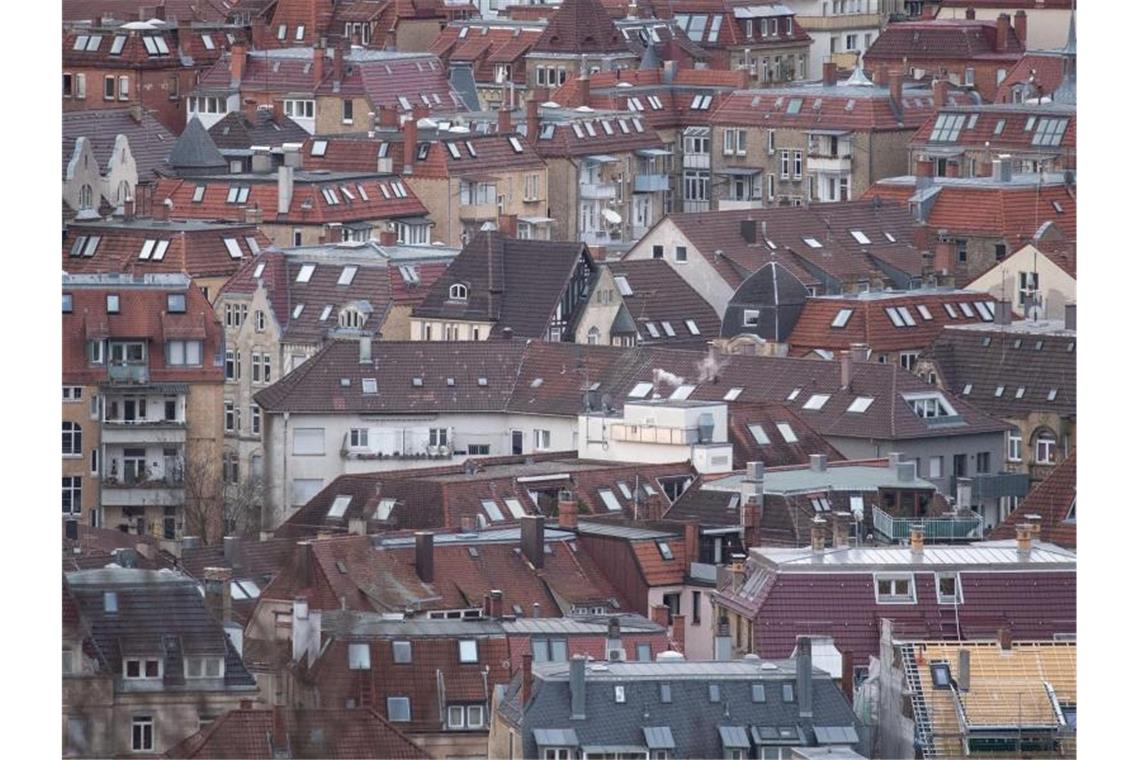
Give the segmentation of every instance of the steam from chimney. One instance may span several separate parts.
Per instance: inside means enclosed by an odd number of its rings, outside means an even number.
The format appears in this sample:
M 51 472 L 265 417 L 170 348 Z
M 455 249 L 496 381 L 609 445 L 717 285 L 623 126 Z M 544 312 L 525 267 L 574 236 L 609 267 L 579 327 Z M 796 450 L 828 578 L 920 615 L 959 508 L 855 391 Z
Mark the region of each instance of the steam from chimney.
M 653 369 L 653 381 L 655 386 L 659 386 L 663 384 L 675 389 L 685 383 L 685 378 L 682 377 L 660 368 Z
M 697 364 L 698 378 L 698 382 L 715 382 L 727 362 L 722 359 L 717 351 L 710 345 L 706 357 Z

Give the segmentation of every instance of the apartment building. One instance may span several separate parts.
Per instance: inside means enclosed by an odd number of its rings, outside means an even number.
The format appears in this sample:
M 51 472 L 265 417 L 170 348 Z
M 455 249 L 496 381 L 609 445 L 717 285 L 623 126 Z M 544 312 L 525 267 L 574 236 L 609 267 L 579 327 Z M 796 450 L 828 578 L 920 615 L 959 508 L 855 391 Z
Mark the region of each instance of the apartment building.
M 504 93 L 508 94 L 506 106 L 512 108 L 521 101 L 528 88 L 526 55 L 544 32 L 545 26 L 542 22 L 483 16 L 479 18 L 471 18 L 451 23 L 443 29 L 431 44 L 430 52 L 438 56 L 448 69 L 470 68 L 480 106 L 484 110 L 494 110 L 504 106 Z
M 796 21 L 812 39 L 807 70 L 807 79 L 822 78 L 823 63 L 835 63 L 843 70 L 851 70 L 861 65 L 861 57 L 871 46 L 892 15 L 902 11 L 902 0 L 784 0 L 784 4 L 795 14 Z
M 64 411 L 63 434 L 64 459 L 63 512 L 93 525 L 111 527 L 176 543 L 184 533 L 214 539 L 221 535 L 221 494 L 216 485 L 221 462 L 223 370 L 221 329 L 204 294 L 183 274 L 64 275 L 63 284 Z
M 600 0 L 563 0 L 562 4 L 549 19 L 544 30 L 525 55 L 527 85 L 534 88 L 557 87 L 568 81 L 605 69 L 637 67 L 638 57 L 630 48 Z

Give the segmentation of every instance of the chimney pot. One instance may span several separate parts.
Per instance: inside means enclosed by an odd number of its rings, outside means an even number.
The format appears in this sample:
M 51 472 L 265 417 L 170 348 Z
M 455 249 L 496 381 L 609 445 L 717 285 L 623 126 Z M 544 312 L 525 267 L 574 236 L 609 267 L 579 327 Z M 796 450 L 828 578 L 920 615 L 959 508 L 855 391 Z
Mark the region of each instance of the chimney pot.
M 811 546 L 813 553 L 823 552 L 826 547 L 826 522 L 822 517 L 817 515 L 812 521 L 811 532 Z
M 1034 537 L 1034 527 L 1028 523 L 1021 523 L 1016 526 L 1016 537 L 1017 551 L 1021 559 L 1027 559 L 1032 549 L 1032 541 Z
M 810 636 L 799 636 L 797 640 L 796 655 L 796 672 L 797 684 L 796 695 L 799 705 L 799 717 L 810 719 L 813 715 L 813 696 L 812 692 L 813 680 L 812 651 L 812 644 Z
M 559 492 L 558 505 L 558 525 L 560 529 L 575 530 L 578 525 L 578 510 L 577 501 L 573 492 L 565 489 Z
M 824 454 L 810 454 L 810 470 L 814 472 L 824 472 L 827 468 L 827 456 Z
M 545 517 L 541 515 L 528 515 L 520 517 L 520 535 L 522 552 L 534 568 L 541 569 L 544 565 L 545 546 L 544 531 Z
M 922 557 L 924 550 L 924 539 L 925 527 L 920 523 L 912 523 L 910 530 L 910 546 L 912 554 L 916 557 Z
M 842 389 L 848 389 L 851 383 L 852 363 L 852 359 L 851 352 L 847 350 L 842 350 L 839 355 L 840 377 L 840 384 Z
M 1009 50 L 1010 46 L 1009 39 L 1011 18 L 1008 13 L 1001 13 L 997 18 L 995 44 L 996 52 L 1005 52 Z
M 826 86 L 835 86 L 837 83 L 837 64 L 831 61 L 823 62 L 823 84 Z

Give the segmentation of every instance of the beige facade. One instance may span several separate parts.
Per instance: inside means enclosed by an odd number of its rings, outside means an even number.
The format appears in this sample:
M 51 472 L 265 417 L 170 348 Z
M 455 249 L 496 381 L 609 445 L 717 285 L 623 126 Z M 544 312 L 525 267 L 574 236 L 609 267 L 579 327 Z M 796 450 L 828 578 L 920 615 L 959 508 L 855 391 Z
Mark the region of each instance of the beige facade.
M 589 345 L 619 345 L 616 341 L 622 340 L 611 335 L 611 329 L 623 305 L 623 300 L 610 269 L 602 263 L 598 268 L 589 302 L 585 307 L 576 327 L 574 342 Z
M 1004 259 L 1001 264 L 990 268 L 965 285 L 967 289 L 986 292 L 999 300 L 1010 300 L 1013 313 L 1023 317 L 1032 316 L 1032 308 L 1026 309 L 1027 303 L 1032 303 L 1030 296 L 1035 292 L 1040 295 L 1041 303 L 1037 311 L 1037 318 L 1060 320 L 1065 319 L 1065 305 L 1076 301 L 1076 279 L 1031 244 Z M 1035 275 L 1037 287 L 1030 289 L 1025 286 L 1032 284 Z
M 62 416 L 64 443 L 62 458 L 63 491 L 74 494 L 75 478 L 79 483 L 79 504 L 72 503 L 71 515 L 88 525 L 99 518 L 93 514 L 97 511 L 100 480 L 99 476 L 100 436 L 98 386 L 64 385 L 63 393 Z
M 317 96 L 315 107 L 315 135 L 329 135 L 345 133 L 359 133 L 368 131 L 372 126 L 368 114 L 375 111 L 366 98 L 362 96 L 350 97 Z
M 624 258 L 634 260 L 652 259 L 655 246 L 661 246 L 663 257 L 676 272 L 713 307 L 722 320 L 728 303 L 735 291 L 670 219 L 666 218 L 633 246 Z M 678 261 L 675 252 L 678 246 L 686 247 L 687 255 L 683 261 Z
M 469 236 L 479 231 L 485 222 L 498 223 L 501 216 L 515 216 L 519 223 L 518 236 L 536 239 L 563 239 L 551 234 L 550 224 L 531 224 L 523 220 L 547 217 L 548 175 L 546 167 L 533 167 L 515 170 L 505 166 L 495 169 L 495 178 L 482 180 L 494 184 L 494 201 L 477 204 L 465 203 L 463 193 L 464 180 L 458 177 L 441 178 L 412 175 L 404 178 L 406 183 L 427 209 L 433 223 L 432 238 L 449 246 L 463 246 L 465 232 Z
M 493 327 L 494 323 L 490 321 L 472 321 L 456 319 L 429 319 L 409 317 L 409 339 L 417 341 L 472 341 L 487 340 Z

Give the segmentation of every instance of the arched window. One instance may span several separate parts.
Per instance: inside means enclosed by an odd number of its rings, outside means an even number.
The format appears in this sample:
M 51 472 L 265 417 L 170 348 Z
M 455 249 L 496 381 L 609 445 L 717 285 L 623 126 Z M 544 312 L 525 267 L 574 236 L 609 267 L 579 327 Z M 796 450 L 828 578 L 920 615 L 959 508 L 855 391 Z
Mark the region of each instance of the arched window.
M 1036 432 L 1034 436 L 1035 458 L 1036 462 L 1040 464 L 1048 464 L 1055 463 L 1056 459 L 1056 435 L 1049 428 L 1042 428 Z
M 449 293 L 449 300 L 467 300 L 468 296 L 468 289 L 466 285 L 459 283 L 457 283 L 450 286 Z
M 118 184 L 117 199 L 117 203 L 120 205 L 130 198 L 130 184 L 125 179 Z
M 359 310 L 350 307 L 342 310 L 339 314 L 338 321 L 341 328 L 358 328 L 362 327 L 365 321 L 365 317 Z
M 81 189 L 80 204 L 80 209 L 89 209 L 93 207 L 93 190 L 90 185 L 84 184 Z
M 594 326 L 589 329 L 587 336 L 587 341 L 588 345 L 597 345 L 600 340 L 600 331 L 598 327 Z
M 62 422 L 62 453 L 66 455 L 77 455 L 82 454 L 82 430 L 79 424 L 67 421 Z

